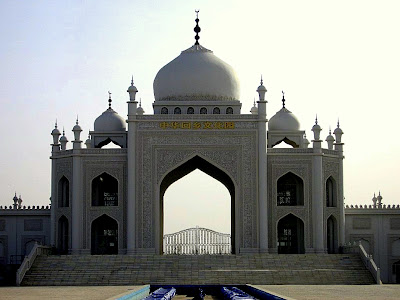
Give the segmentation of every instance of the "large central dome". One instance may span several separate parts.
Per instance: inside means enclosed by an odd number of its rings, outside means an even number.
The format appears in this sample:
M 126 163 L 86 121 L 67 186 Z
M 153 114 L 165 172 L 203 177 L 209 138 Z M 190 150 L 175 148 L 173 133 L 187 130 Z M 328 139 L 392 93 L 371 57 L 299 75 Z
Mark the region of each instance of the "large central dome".
M 232 67 L 214 55 L 212 51 L 205 48 L 200 45 L 195 45 L 184 51 L 176 58 L 159 70 L 156 76 L 153 84 L 155 101 L 181 100 L 185 101 L 196 100 L 202 101 L 209 100 L 238 100 L 240 92 L 239 82 L 236 74 Z

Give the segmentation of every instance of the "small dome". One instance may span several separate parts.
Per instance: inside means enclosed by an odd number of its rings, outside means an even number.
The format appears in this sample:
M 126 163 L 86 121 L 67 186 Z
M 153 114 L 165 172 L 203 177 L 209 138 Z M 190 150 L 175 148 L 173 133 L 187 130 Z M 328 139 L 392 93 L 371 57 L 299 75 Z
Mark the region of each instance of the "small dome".
M 82 131 L 82 129 L 80 125 L 78 124 L 77 124 L 73 127 L 72 131 Z
M 127 92 L 130 93 L 134 93 L 138 92 L 137 88 L 134 86 L 132 85 L 128 87 Z
M 300 130 L 300 124 L 296 116 L 290 111 L 284 107 L 280 110 L 269 120 L 268 125 L 268 130 L 273 131 L 296 131 Z
M 250 112 L 252 114 L 258 114 L 258 107 L 254 105 L 251 109 Z
M 317 123 L 313 125 L 312 130 L 313 131 L 321 131 L 322 130 L 319 124 L 318 125 Z
M 339 127 L 337 127 L 334 131 L 333 133 L 336 134 L 343 134 L 343 132 L 341 128 Z
M 329 134 L 326 139 L 327 142 L 332 141 L 334 142 L 335 140 L 333 136 L 332 137 L 331 132 L 329 132 Z
M 61 135 L 61 133 L 58 128 L 54 128 L 51 133 L 51 135 Z
M 235 72 L 231 66 L 214 55 L 212 51 L 205 48 L 200 45 L 195 45 L 184 51 L 176 58 L 159 70 L 154 80 L 153 86 L 155 101 L 166 100 L 238 100 L 240 94 L 239 81 Z
M 106 132 L 115 131 L 126 131 L 126 124 L 124 119 L 120 116 L 111 108 L 109 108 L 104 112 L 95 120 L 94 125 L 94 131 L 102 131 Z
M 64 135 L 60 137 L 60 142 L 68 142 L 68 140 L 66 136 Z
M 144 110 L 140 105 L 137 109 L 137 114 L 139 115 L 143 115 L 144 114 Z

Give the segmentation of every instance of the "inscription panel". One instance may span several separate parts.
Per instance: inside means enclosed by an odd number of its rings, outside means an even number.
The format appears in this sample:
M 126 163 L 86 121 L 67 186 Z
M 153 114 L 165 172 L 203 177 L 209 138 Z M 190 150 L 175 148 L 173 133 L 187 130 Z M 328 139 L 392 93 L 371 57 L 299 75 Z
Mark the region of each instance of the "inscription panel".
M 24 220 L 24 231 L 42 231 L 43 229 L 43 220 L 41 219 L 32 219 L 30 220 Z
M 400 228 L 400 218 L 391 218 L 390 221 L 390 229 L 395 230 L 399 230 Z
M 369 218 L 354 218 L 353 221 L 353 229 L 370 229 L 371 227 L 371 219 Z

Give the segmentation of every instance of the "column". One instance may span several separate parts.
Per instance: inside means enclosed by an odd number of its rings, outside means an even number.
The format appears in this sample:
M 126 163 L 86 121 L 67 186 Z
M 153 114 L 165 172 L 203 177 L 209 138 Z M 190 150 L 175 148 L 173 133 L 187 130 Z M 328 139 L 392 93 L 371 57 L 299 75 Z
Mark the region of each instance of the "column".
M 324 230 L 325 226 L 324 222 L 323 195 L 323 189 L 324 185 L 323 180 L 322 155 L 321 142 L 323 141 L 318 140 L 314 140 L 314 153 L 312 163 L 313 172 L 312 173 L 312 212 L 313 220 L 313 246 L 316 253 L 325 253 L 324 240 Z
M 259 217 L 259 227 L 260 253 L 268 253 L 268 215 L 267 196 L 268 198 L 267 189 L 267 150 L 266 111 L 266 105 L 267 101 L 262 98 L 258 103 L 258 195 Z
M 83 201 L 82 193 L 82 181 L 81 162 L 81 158 L 79 155 L 79 150 L 73 150 L 73 161 L 72 196 L 72 202 L 71 200 L 72 208 L 72 228 L 71 232 L 72 246 L 72 254 L 83 254 L 84 252 L 88 252 L 91 250 L 83 251 L 83 226 L 82 221 L 83 209 L 82 205 Z M 90 230 L 90 228 L 87 229 Z M 90 247 L 90 245 L 87 246 Z

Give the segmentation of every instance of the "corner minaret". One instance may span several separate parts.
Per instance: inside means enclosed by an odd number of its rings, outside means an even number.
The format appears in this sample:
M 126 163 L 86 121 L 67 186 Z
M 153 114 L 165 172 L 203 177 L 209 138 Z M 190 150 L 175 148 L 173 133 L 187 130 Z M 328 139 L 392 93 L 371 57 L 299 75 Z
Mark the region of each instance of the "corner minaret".
M 127 232 L 130 232 L 127 237 L 127 254 L 134 254 L 136 251 L 136 203 L 136 143 L 137 107 L 136 94 L 139 90 L 134 86 L 133 77 L 132 75 L 131 84 L 126 91 L 129 93 L 128 110 L 128 117 L 127 121 L 128 125 L 128 136 L 127 140 L 128 144 L 127 165 L 127 210 Z
M 267 90 L 263 84 L 263 80 L 261 75 L 260 86 L 256 89 L 259 95 L 258 108 L 258 161 L 259 165 L 258 172 L 258 202 L 259 208 L 258 212 L 259 222 L 259 226 L 260 253 L 268 253 L 268 213 L 267 196 L 268 198 L 267 189 L 267 134 L 266 125 L 267 121 L 266 114 L 266 106 L 267 102 L 265 99 L 265 95 Z

